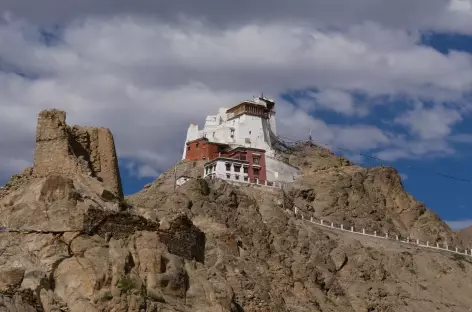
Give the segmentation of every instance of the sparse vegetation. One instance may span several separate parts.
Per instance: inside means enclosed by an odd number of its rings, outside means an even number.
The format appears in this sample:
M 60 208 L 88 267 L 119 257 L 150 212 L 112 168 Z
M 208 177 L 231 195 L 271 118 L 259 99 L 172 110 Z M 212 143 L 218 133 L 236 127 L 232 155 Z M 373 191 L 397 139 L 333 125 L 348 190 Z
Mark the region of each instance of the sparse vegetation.
M 111 292 L 108 292 L 104 293 L 104 294 L 102 298 L 102 301 L 108 301 L 112 299 L 113 298 L 113 294 L 112 296 Z
M 129 293 L 132 289 L 136 288 L 136 284 L 135 283 L 131 278 L 127 277 L 123 277 L 121 278 L 120 278 L 117 284 L 118 290 L 119 288 L 122 293 Z

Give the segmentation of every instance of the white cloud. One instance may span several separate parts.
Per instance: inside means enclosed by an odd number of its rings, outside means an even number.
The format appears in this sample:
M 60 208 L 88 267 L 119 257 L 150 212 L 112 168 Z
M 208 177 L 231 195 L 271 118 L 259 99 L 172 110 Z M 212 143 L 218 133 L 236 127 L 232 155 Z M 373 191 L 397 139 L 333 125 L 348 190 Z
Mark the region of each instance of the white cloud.
M 470 226 L 472 226 L 472 220 L 470 219 L 466 219 L 462 220 L 450 221 L 445 221 L 446 224 L 454 231 L 466 228 Z
M 79 19 L 63 25 L 61 41 L 49 46 L 44 45 L 35 25 L 15 18 L 0 24 L 0 69 L 0 111 L 0 132 L 9 134 L 0 138 L 3 147 L 0 153 L 0 174 L 10 173 L 22 164 L 32 161 L 36 115 L 40 109 L 56 107 L 67 111 L 69 124 L 80 124 L 110 127 L 115 137 L 119 155 L 136 161 L 135 174 L 143 176 L 152 175 L 168 167 L 181 156 L 184 136 L 189 122 L 202 123 L 205 115 L 212 113 L 220 106 L 231 106 L 262 91 L 274 97 L 284 91 L 315 86 L 322 90 L 317 99 L 322 105 L 346 114 L 369 113 L 367 104 L 357 105 L 349 94 L 358 90 L 369 96 L 384 95 L 399 95 L 434 101 L 462 99 L 463 94 L 472 87 L 472 59 L 465 53 L 441 54 L 430 48 L 417 45 L 418 33 L 375 23 L 364 23 L 355 16 L 346 16 L 344 28 L 334 30 L 321 20 L 315 24 L 284 19 L 263 23 L 258 19 L 242 24 L 236 23 L 217 28 L 211 22 L 201 23 L 191 18 L 173 21 L 132 16 L 113 15 Z M 277 110 L 280 132 L 289 137 L 307 139 L 311 128 L 314 137 L 321 142 L 355 149 L 389 148 L 407 158 L 432 152 L 447 153 L 451 149 L 441 141 L 430 145 L 419 142 L 400 144 L 398 138 L 376 127 L 362 124 L 346 125 L 332 125 L 316 118 L 278 98 Z M 21 0 L 10 3 L 26 14 L 48 15 L 46 11 L 37 13 L 23 11 Z M 62 4 L 57 4 L 58 12 L 74 13 Z M 5 71 L 20 71 L 32 78 L 25 78 Z M 134 9 L 128 3 L 119 2 L 116 7 Z M 418 127 L 414 130 L 424 138 L 425 128 Z M 384 9 L 365 0 L 361 5 Z M 332 7 L 324 6 L 325 12 L 339 14 Z M 435 135 L 449 134 L 444 128 Z M 304 10 L 297 8 L 299 14 L 305 14 Z M 292 11 L 292 5 L 282 4 Z
M 428 140 L 433 139 L 441 139 L 449 135 L 452 131 L 451 127 L 458 122 L 462 120 L 460 113 L 455 109 L 446 108 L 442 105 L 436 105 L 432 108 L 426 108 L 419 104 L 414 109 L 403 114 L 395 119 L 395 122 L 407 126 L 413 134 L 419 136 L 420 138 Z
M 40 2 L 32 2 L 28 0 L 1 0 L 0 5 L 0 12 L 10 11 L 14 14 L 43 24 L 64 23 L 74 18 L 87 16 L 92 14 L 100 18 L 110 16 L 143 15 L 149 17 L 156 17 L 171 23 L 176 23 L 189 17 L 197 17 L 205 20 L 219 28 L 231 27 L 257 22 L 262 24 L 273 21 L 297 21 L 318 26 L 323 25 L 328 25 L 332 27 L 346 27 L 366 21 L 371 21 L 391 28 L 414 29 L 418 28 L 438 30 L 472 32 L 471 9 L 464 0 L 399 0 L 395 1 L 369 0 L 333 0 L 329 1 L 319 0 L 308 1 L 296 0 L 288 2 L 284 0 L 258 1 L 242 0 L 237 2 L 229 1 L 201 0 L 197 6 L 192 0 L 175 0 L 170 2 L 162 0 L 142 0 L 138 2 L 133 2 L 122 0 L 103 0 L 99 2 L 91 0 L 74 1 L 46 0 Z
M 327 89 L 329 90 L 322 90 L 318 92 L 311 92 L 307 95 L 314 99 L 314 103 L 304 103 L 309 107 L 314 108 L 316 105 L 324 109 L 347 115 L 352 115 L 356 114 L 363 115 L 367 114 L 366 110 L 356 107 L 356 104 L 350 93 L 340 90 Z
M 405 181 L 408 179 L 408 175 L 403 173 L 401 173 L 399 174 L 402 180 Z

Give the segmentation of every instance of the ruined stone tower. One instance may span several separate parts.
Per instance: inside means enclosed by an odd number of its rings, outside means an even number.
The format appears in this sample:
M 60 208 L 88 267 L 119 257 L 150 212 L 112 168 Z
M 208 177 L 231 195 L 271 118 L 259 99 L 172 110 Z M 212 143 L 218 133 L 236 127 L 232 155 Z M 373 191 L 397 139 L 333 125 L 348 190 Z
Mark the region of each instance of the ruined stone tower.
M 36 136 L 36 148 L 34 158 L 34 163 L 33 174 L 36 176 L 46 176 L 50 174 L 60 174 L 65 176 L 72 177 L 77 174 L 86 174 L 97 178 L 104 183 L 107 188 L 118 196 L 123 197 L 122 187 L 113 136 L 109 129 L 103 128 L 87 127 L 77 126 L 69 127 L 66 123 L 66 112 L 54 109 L 41 111 L 38 118 Z

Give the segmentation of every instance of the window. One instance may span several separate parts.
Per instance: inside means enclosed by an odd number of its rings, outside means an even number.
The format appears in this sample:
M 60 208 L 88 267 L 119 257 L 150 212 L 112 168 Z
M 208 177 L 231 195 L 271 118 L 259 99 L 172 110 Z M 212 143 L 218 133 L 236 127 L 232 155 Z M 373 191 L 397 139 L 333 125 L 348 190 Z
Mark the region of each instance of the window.
M 226 170 L 227 171 L 231 171 L 231 164 L 227 163 L 225 164 Z
M 254 156 L 253 159 L 253 163 L 255 164 L 259 164 L 260 162 L 260 157 L 258 156 Z
M 260 171 L 259 168 L 253 168 L 253 172 L 254 176 L 258 176 Z
M 195 147 L 196 145 L 196 149 L 197 147 L 198 149 L 199 143 L 196 143 Z
M 187 151 L 190 151 L 190 146 L 187 146 Z
M 248 173 L 248 168 L 246 165 L 244 168 L 244 173 L 248 174 L 246 173 Z
M 249 131 L 249 135 L 251 135 L 251 131 Z
M 234 138 L 234 129 L 231 129 L 230 133 L 230 137 L 233 138 Z
M 240 176 L 239 175 L 235 175 L 235 179 L 238 180 L 240 179 Z
M 226 174 L 226 178 L 229 179 L 230 179 L 231 175 L 230 177 L 230 174 Z
M 246 181 L 248 181 L 248 177 L 246 175 L 244 178 L 244 181 L 248 182 Z
M 241 172 L 241 165 L 234 165 L 234 171 L 237 172 Z

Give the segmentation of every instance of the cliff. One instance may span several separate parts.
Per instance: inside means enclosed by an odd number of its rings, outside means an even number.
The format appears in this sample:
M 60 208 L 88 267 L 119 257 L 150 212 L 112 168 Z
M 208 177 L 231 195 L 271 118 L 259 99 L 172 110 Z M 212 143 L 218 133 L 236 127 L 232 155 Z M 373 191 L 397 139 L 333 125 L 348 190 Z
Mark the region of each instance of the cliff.
M 55 174 L 71 178 L 81 174 L 87 175 L 99 179 L 107 189 L 121 199 L 123 194 L 118 163 L 113 136 L 109 129 L 103 128 L 76 126 L 71 127 L 66 124 L 66 112 L 54 109 L 39 112 L 36 133 L 36 144 L 33 168 L 27 168 L 22 174 L 14 175 L 4 189 L 0 191 L 0 198 L 4 196 L 9 189 L 14 189 L 31 179 L 45 177 Z
M 94 177 L 93 161 L 84 157 L 88 170 L 77 169 L 73 156 L 64 149 L 61 155 L 72 158 L 61 169 L 28 170 L 12 179 L 12 186 L 0 201 L 0 225 L 8 228 L 0 232 L 0 311 L 92 312 L 151 311 L 219 311 L 223 312 L 282 311 L 324 312 L 328 311 L 357 312 L 470 311 L 472 285 L 466 281 L 472 276 L 472 258 L 467 256 L 325 229 L 300 219 L 301 214 L 376 230 L 397 233 L 405 237 L 415 235 L 434 242 L 453 242 L 458 238 L 437 216 L 405 191 L 395 170 L 391 168 L 360 168 L 318 146 L 302 145 L 284 152 L 286 160 L 302 169 L 303 175 L 300 180 L 281 189 L 230 184 L 220 180 L 207 181 L 197 178 L 203 166 L 202 162 L 183 162 L 170 169 L 141 191 L 122 200 L 110 195 L 104 182 Z M 175 179 L 182 175 L 189 176 L 189 181 L 175 188 Z M 66 142 L 64 138 L 77 138 L 76 134 L 60 135 L 50 142 Z M 47 150 L 47 139 L 37 145 Z M 97 150 L 81 142 L 86 151 Z M 76 133 L 70 127 L 65 133 Z M 55 121 L 58 128 L 65 123 Z
M 73 176 L 79 173 L 86 174 L 100 179 L 109 189 L 120 197 L 124 196 L 123 195 L 116 152 L 113 137 L 109 129 L 77 126 L 70 127 L 65 123 L 66 116 L 65 112 L 57 110 L 47 110 L 39 113 L 36 136 L 36 145 L 33 171 L 36 176 L 46 176 L 52 173 L 56 173 L 68 176 Z

